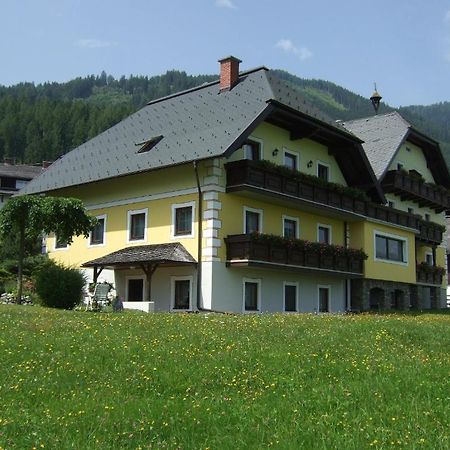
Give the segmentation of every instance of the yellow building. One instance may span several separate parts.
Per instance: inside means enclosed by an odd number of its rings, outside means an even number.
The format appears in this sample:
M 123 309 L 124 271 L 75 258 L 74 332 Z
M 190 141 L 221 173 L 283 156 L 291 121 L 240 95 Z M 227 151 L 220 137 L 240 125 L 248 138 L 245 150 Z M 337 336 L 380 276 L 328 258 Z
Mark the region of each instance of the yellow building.
M 231 57 L 221 60 L 220 80 L 152 102 L 123 121 L 61 158 L 27 186 L 26 192 L 80 198 L 99 222 L 88 239 L 77 237 L 69 247 L 51 235 L 46 245 L 51 258 L 83 268 L 95 282 L 101 277 L 113 282 L 126 307 L 153 311 L 208 310 L 238 312 L 335 312 L 354 309 L 438 307 L 443 274 L 435 266 L 444 265 L 442 242 L 443 211 L 450 206 L 450 178 L 438 146 L 403 121 L 405 130 L 394 150 L 381 147 L 385 153 L 382 172 L 372 158 L 370 142 L 376 148 L 376 138 L 364 138 L 364 122 L 335 123 L 303 100 L 302 96 L 264 67 L 240 73 L 238 59 Z M 366 120 L 374 134 L 393 136 L 394 127 L 370 120 Z M 418 194 L 398 186 L 397 176 L 421 182 Z

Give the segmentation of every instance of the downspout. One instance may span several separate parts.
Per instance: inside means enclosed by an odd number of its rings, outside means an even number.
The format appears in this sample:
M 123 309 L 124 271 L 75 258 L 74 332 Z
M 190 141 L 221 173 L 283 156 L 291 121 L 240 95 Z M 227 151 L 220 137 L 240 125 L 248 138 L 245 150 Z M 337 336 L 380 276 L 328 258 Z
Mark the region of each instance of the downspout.
M 222 311 L 215 310 L 203 308 L 201 304 L 202 271 L 202 267 L 201 263 L 202 259 L 202 246 L 203 232 L 202 227 L 203 205 L 203 193 L 201 189 L 200 180 L 198 170 L 198 165 L 196 160 L 193 163 L 196 179 L 198 194 L 198 224 L 197 237 L 198 241 L 197 258 L 198 263 L 197 266 L 197 286 L 196 305 L 198 311 L 219 313 L 226 314 L 226 312 Z
M 199 311 L 203 310 L 201 303 L 202 272 L 202 244 L 203 234 L 202 227 L 203 205 L 203 193 L 201 189 L 200 180 L 199 178 L 197 161 L 193 162 L 196 178 L 197 187 L 198 193 L 198 199 L 197 236 L 198 243 L 197 254 L 197 285 L 196 300 L 197 308 Z
M 345 281 L 345 294 L 346 312 L 351 312 L 352 307 L 351 306 L 351 280 L 347 278 Z M 345 221 L 344 224 L 344 244 L 345 248 L 349 248 L 350 243 L 349 228 L 347 221 Z

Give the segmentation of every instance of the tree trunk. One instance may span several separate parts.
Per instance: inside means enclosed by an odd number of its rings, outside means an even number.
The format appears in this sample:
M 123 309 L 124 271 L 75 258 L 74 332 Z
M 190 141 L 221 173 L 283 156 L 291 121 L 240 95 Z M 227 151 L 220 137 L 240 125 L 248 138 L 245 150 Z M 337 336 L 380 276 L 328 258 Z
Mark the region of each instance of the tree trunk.
M 24 258 L 25 240 L 25 224 L 22 224 L 20 229 L 19 240 L 18 268 L 17 283 L 17 292 L 16 303 L 20 304 L 21 303 L 23 287 L 23 262 Z

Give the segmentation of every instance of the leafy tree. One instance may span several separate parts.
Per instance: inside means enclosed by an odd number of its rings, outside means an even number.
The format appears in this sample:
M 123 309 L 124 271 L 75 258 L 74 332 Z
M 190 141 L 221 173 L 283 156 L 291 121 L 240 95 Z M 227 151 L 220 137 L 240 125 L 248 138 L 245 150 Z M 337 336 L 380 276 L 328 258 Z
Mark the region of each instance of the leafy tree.
M 73 236 L 83 235 L 87 237 L 91 229 L 95 226 L 96 220 L 87 214 L 81 201 L 73 198 L 48 197 L 22 195 L 11 199 L 0 212 L 0 237 L 5 237 L 13 233 L 18 237 L 19 243 L 18 256 L 17 293 L 16 301 L 20 303 L 22 294 L 23 282 L 23 266 L 25 251 L 25 244 L 28 239 L 37 240 L 43 234 L 55 233 L 61 240 L 71 243 Z

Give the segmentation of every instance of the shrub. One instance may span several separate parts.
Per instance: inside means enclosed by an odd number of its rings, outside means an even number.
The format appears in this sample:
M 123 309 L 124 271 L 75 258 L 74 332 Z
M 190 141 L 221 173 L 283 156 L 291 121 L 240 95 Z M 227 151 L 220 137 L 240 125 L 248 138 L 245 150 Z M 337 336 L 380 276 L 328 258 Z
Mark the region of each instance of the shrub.
M 56 264 L 48 264 L 43 266 L 36 276 L 36 283 L 35 287 L 38 295 L 43 306 L 66 309 L 71 309 L 81 301 L 85 281 L 84 276 L 81 272 L 74 268 Z

